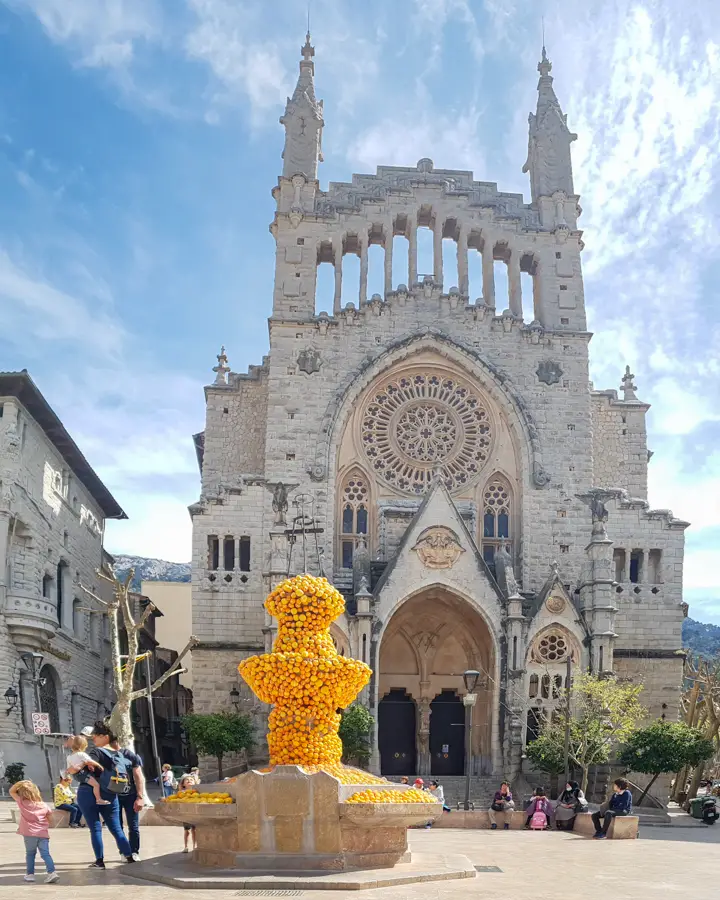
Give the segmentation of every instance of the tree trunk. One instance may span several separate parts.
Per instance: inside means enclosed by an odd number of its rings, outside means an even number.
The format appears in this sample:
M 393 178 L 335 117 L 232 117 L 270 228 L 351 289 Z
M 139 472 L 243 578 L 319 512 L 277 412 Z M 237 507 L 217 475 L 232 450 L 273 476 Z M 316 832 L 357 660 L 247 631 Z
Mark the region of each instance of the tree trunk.
M 639 806 L 643 803 L 642 802 L 649 792 L 651 788 L 661 773 L 655 773 L 649 782 L 643 790 L 638 800 L 636 805 Z
M 583 791 L 583 795 L 587 793 L 589 777 L 589 766 L 582 766 L 581 790 Z
M 223 754 L 219 754 L 217 757 L 218 769 L 218 781 L 222 781 L 224 776 L 223 773 L 222 763 L 223 761 Z

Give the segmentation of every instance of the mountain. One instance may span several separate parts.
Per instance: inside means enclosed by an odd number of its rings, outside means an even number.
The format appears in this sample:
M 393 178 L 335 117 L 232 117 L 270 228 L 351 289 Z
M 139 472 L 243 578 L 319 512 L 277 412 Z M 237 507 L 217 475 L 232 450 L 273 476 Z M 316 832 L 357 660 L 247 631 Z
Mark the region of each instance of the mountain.
M 711 657 L 720 655 L 720 626 L 709 624 L 701 623 L 690 618 L 686 618 L 683 623 L 682 634 L 683 646 L 702 656 Z
M 135 575 L 132 582 L 132 589 L 139 592 L 141 588 L 141 581 L 162 581 L 189 582 L 191 577 L 191 563 L 179 563 L 137 556 L 121 555 L 114 555 L 114 569 L 116 576 L 124 577 L 131 568 L 135 568 Z

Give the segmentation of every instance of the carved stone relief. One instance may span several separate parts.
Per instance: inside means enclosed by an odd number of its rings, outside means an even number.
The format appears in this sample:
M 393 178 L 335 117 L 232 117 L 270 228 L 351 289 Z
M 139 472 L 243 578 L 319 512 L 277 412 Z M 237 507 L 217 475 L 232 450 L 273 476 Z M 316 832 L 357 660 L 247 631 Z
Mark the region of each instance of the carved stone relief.
M 539 380 L 548 385 L 557 384 L 563 376 L 563 371 L 558 363 L 548 360 L 541 362 L 538 366 L 536 373 Z
M 451 529 L 441 526 L 433 526 L 423 531 L 413 549 L 418 555 L 424 566 L 431 569 L 441 569 L 452 568 L 465 551 L 456 535 Z

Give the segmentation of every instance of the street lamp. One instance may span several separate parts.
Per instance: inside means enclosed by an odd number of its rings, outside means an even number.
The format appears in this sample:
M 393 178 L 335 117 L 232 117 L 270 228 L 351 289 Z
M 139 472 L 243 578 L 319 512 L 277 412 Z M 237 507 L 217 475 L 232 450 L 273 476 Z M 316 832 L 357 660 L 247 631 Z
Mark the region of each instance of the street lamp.
M 41 653 L 27 651 L 20 654 L 20 658 L 29 673 L 34 685 L 39 682 L 39 677 L 44 658 Z
M 465 734 L 466 738 L 465 757 L 465 789 L 464 810 L 470 810 L 470 781 L 471 777 L 473 710 L 477 700 L 476 688 L 480 677 L 480 672 L 473 670 L 466 670 L 462 676 L 466 692 L 462 699 L 465 707 Z
M 230 699 L 232 704 L 236 710 L 239 710 L 240 698 L 240 693 L 238 689 L 234 686 L 230 692 Z
M 4 694 L 4 697 L 8 707 L 6 711 L 6 716 L 11 714 L 18 706 L 19 695 L 13 684 L 9 686 Z

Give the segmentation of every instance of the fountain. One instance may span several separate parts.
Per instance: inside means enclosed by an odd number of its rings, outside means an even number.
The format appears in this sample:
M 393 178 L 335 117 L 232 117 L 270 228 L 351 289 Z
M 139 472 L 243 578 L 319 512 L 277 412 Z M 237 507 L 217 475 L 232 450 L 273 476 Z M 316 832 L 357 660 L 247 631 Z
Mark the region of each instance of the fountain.
M 364 662 L 338 655 L 329 632 L 330 623 L 344 611 L 344 598 L 326 579 L 305 574 L 286 579 L 266 598 L 266 610 L 279 621 L 272 653 L 246 658 L 237 669 L 260 700 L 271 705 L 268 737 L 270 767 L 245 773 L 229 783 L 197 786 L 198 796 L 158 802 L 156 809 L 167 822 L 195 824 L 198 846 L 190 862 L 191 871 L 164 870 L 157 865 L 142 872 L 143 876 L 182 886 L 236 886 L 240 883 L 307 886 L 314 876 L 324 873 L 323 888 L 346 888 L 422 880 L 474 877 L 475 871 L 466 858 L 427 858 L 418 864 L 408 853 L 407 827 L 425 824 L 442 815 L 442 806 L 430 795 L 341 764 L 340 710 L 350 704 L 367 684 L 372 672 Z M 377 870 L 389 869 L 388 876 L 378 880 Z

